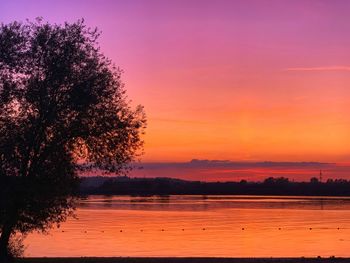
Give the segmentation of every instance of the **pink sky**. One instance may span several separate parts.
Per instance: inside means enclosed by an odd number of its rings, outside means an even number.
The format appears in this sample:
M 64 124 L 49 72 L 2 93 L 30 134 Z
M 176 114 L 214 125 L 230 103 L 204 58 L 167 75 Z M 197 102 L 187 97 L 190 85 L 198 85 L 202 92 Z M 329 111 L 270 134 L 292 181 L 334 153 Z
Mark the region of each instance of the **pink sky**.
M 137 166 L 130 174 L 133 177 L 149 178 L 158 177 L 169 177 L 187 180 L 204 181 L 238 181 L 242 180 L 253 181 L 262 181 L 269 177 L 286 177 L 290 180 L 299 181 L 309 181 L 313 176 L 324 182 L 330 179 L 348 179 L 350 170 L 350 165 L 345 163 L 341 164 L 327 163 L 303 163 L 299 162 L 295 163 L 289 162 L 240 162 L 200 160 L 193 161 L 180 163 L 144 163 Z
M 285 0 L 187 1 L 163 1 L 159 0 L 129 1 L 76 0 L 72 1 L 22 1 L 13 0 L 0 2 L 0 21 L 5 23 L 15 20 L 32 19 L 41 15 L 47 21 L 60 23 L 84 18 L 88 25 L 97 26 L 102 32 L 100 43 L 102 51 L 125 71 L 123 78 L 129 95 L 134 104 L 144 104 L 149 121 L 145 142 L 145 154 L 142 160 L 155 162 L 172 161 L 180 162 L 194 159 L 227 159 L 241 161 L 304 161 L 345 162 L 350 161 L 350 15 L 350 1 Z

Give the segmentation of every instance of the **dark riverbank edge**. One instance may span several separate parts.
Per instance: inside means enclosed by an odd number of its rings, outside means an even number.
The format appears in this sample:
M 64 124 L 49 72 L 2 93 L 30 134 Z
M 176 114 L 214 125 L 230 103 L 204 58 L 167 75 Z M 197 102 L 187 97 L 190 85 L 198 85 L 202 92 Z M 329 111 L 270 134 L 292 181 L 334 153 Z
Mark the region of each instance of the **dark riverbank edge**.
M 190 257 L 186 258 L 174 257 L 158 257 L 154 258 L 148 257 L 149 258 L 137 257 L 113 257 L 109 258 L 105 257 L 78 257 L 74 258 L 25 258 L 16 260 L 15 262 L 20 263 L 350 263 L 350 258 L 337 258 L 333 257 L 327 258 L 306 258 L 302 257 L 296 258 L 216 258 L 206 258 Z
M 350 196 L 350 180 L 338 179 L 334 180 L 330 179 L 325 182 L 320 181 L 316 178 L 312 178 L 309 182 L 295 182 L 291 181 L 287 178 L 281 177 L 274 178 L 270 177 L 261 182 L 250 182 L 243 180 L 239 182 L 217 182 L 191 181 L 169 178 L 140 178 L 118 177 L 82 177 L 80 187 L 79 194 L 83 196 L 90 195 L 131 195 L 138 196 L 167 195 L 257 195 L 290 196 L 334 196 L 341 197 Z

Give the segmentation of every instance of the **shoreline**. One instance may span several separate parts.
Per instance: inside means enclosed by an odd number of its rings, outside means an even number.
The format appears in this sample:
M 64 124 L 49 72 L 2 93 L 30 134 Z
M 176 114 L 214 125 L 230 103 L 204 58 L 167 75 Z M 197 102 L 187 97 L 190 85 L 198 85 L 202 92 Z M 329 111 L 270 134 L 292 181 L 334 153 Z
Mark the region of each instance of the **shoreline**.
M 125 195 L 146 196 L 159 195 L 163 196 L 170 195 L 245 195 L 294 196 L 323 196 L 346 197 L 350 197 L 350 180 L 339 179 L 331 180 L 324 182 L 314 177 L 308 182 L 299 182 L 289 181 L 289 179 L 284 177 L 267 177 L 264 181 L 252 182 L 244 180 L 238 181 L 215 182 L 201 181 L 189 181 L 180 179 L 164 177 L 148 178 L 112 177 L 82 177 L 79 192 L 80 196 L 89 195 Z
M 334 257 L 312 257 L 288 257 L 284 258 L 280 257 L 262 258 L 238 258 L 204 257 L 55 257 L 39 257 L 41 258 L 33 257 L 34 258 L 29 257 L 15 260 L 16 263 L 307 263 L 311 262 L 320 263 L 350 263 L 350 258 Z

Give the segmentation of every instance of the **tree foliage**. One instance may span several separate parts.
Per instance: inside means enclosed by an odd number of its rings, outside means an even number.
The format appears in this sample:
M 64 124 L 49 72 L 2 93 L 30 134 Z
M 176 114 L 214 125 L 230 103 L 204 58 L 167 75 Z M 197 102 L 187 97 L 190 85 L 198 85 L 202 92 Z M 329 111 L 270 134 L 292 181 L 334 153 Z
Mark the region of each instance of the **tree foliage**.
M 61 25 L 54 25 L 38 20 L 34 22 L 2 24 L 0 28 L 0 211 L 0 252 L 3 256 L 6 252 L 9 238 L 15 232 L 26 233 L 35 230 L 44 231 L 54 223 L 62 222 L 73 211 L 75 190 L 78 183 L 77 171 L 87 169 L 101 169 L 109 172 L 120 173 L 129 168 L 128 164 L 138 156 L 143 143 L 141 137 L 146 124 L 143 108 L 139 106 L 133 109 L 127 99 L 121 77 L 121 70 L 113 66 L 112 62 L 100 52 L 98 45 L 99 32 L 86 27 L 83 21 Z

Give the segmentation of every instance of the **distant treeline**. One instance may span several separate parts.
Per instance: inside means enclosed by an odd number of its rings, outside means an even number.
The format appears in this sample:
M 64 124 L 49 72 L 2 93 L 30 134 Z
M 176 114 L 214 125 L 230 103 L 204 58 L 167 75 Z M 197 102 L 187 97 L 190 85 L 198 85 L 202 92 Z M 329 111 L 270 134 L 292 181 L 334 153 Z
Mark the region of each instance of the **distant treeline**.
M 152 178 L 106 177 L 84 177 L 81 182 L 80 193 L 83 194 L 120 195 L 213 195 L 281 195 L 326 196 L 350 196 L 350 181 L 342 179 L 329 179 L 325 182 L 321 182 L 316 178 L 311 178 L 309 182 L 295 182 L 291 181 L 287 178 L 282 177 L 276 178 L 270 177 L 261 182 L 250 182 L 243 180 L 239 182 L 212 182 L 190 181 L 168 178 Z

